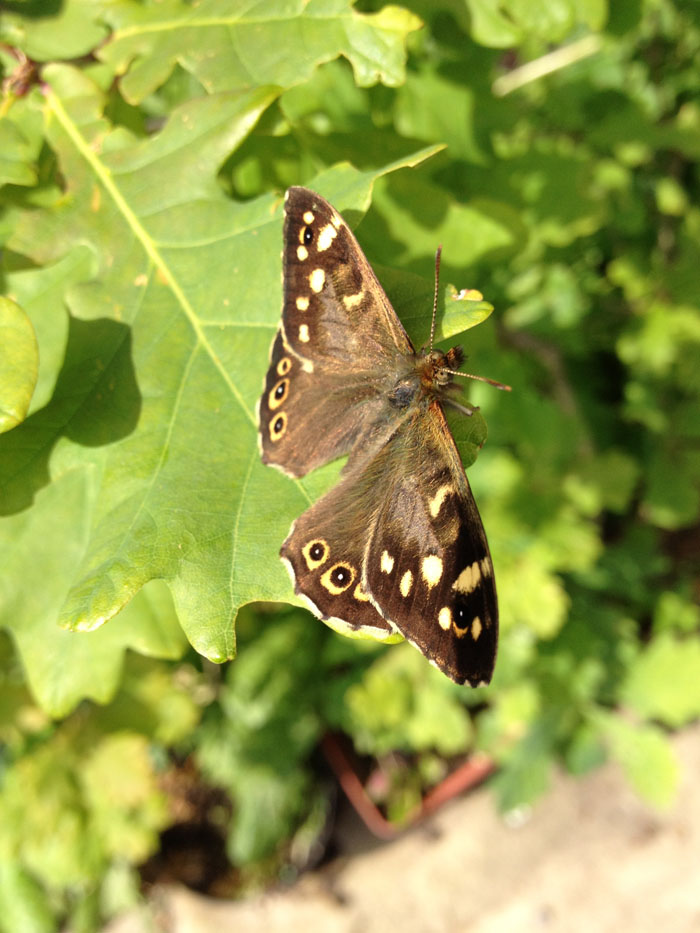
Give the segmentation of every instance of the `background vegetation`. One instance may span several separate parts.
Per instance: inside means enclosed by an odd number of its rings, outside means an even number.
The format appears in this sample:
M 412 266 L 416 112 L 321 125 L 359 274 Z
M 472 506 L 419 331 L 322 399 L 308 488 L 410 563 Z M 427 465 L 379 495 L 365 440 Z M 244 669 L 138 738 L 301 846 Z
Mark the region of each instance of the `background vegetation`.
M 482 751 L 498 765 L 491 787 L 501 809 L 520 808 L 544 792 L 556 764 L 580 774 L 612 756 L 644 798 L 660 806 L 672 800 L 678 771 L 664 734 L 700 714 L 698 571 L 700 336 L 700 182 L 700 8 L 693 0 L 549 1 L 405 0 L 401 7 L 345 0 L 156 2 L 124 0 L 5 3 L 0 26 L 3 97 L 0 124 L 0 279 L 0 541 L 0 930 L 90 929 L 139 897 L 137 866 L 190 820 L 224 843 L 232 871 L 216 864 L 190 881 L 240 891 L 308 863 L 328 816 L 331 798 L 315 752 L 326 731 L 343 732 L 374 768 L 376 795 L 399 823 L 459 756 Z M 475 692 L 454 686 L 411 648 L 345 640 L 297 607 L 277 552 L 293 517 L 338 477 L 337 463 L 297 484 L 260 465 L 253 414 L 280 308 L 279 259 L 282 191 L 298 182 L 316 188 L 344 212 L 417 343 L 428 334 L 434 249 L 443 243 L 444 283 L 481 289 L 496 313 L 464 337 L 473 370 L 512 384 L 510 396 L 476 385 L 470 395 L 489 421 L 490 439 L 469 472 L 494 554 L 502 611 L 502 641 L 493 685 Z M 453 338 L 466 324 L 452 303 L 439 337 Z

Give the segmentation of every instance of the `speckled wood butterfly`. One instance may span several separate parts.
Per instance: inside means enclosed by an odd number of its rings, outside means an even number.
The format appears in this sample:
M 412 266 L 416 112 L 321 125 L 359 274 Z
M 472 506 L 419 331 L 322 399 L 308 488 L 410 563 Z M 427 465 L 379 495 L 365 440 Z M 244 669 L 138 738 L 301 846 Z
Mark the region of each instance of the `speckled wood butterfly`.
M 284 295 L 281 325 L 272 344 L 270 364 L 259 406 L 259 428 L 263 461 L 296 478 L 336 457 L 350 454 L 339 483 L 294 522 L 280 552 L 296 588 L 316 614 L 341 632 L 364 630 L 381 638 L 398 631 L 452 680 L 477 686 L 491 680 L 497 645 L 498 613 L 493 567 L 483 526 L 441 404 L 457 404 L 451 399 L 452 379 L 463 358 L 461 348 L 416 352 L 349 227 L 327 201 L 307 188 L 291 187 L 286 194 L 283 248 Z

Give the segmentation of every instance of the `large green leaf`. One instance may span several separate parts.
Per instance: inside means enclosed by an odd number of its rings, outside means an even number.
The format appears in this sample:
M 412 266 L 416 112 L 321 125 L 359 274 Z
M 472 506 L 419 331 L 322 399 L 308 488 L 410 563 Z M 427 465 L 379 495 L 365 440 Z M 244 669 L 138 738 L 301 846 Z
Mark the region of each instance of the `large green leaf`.
M 52 333 L 63 318 L 52 284 L 65 285 L 69 314 L 62 339 L 63 356 L 50 355 L 43 385 L 56 380 L 44 403 L 0 445 L 3 525 L 0 531 L 13 560 L 5 563 L 2 586 L 3 623 L 13 632 L 35 692 L 50 711 L 63 712 L 83 694 L 105 700 L 116 685 L 122 653 L 113 647 L 132 643 L 129 627 L 117 623 L 83 640 L 54 628 L 57 616 L 67 629 L 93 630 L 118 613 L 149 580 L 164 579 L 171 588 L 180 622 L 191 643 L 210 659 L 223 660 L 235 655 L 234 617 L 239 606 L 249 600 L 294 598 L 276 551 L 294 517 L 337 476 L 337 464 L 297 484 L 262 466 L 258 454 L 254 411 L 280 309 L 279 258 L 282 199 L 270 194 L 245 204 L 229 201 L 215 182 L 216 168 L 241 141 L 276 94 L 275 88 L 220 94 L 182 106 L 154 138 L 138 143 L 103 119 L 101 91 L 85 76 L 63 65 L 45 70 L 51 144 L 58 155 L 68 191 L 51 209 L 24 213 L 10 241 L 11 248 L 45 265 L 43 271 L 17 273 L 13 283 L 28 297 L 50 286 L 32 306 L 39 335 Z M 437 149 L 433 147 L 366 174 L 342 165 L 321 175 L 312 183 L 353 219 L 368 206 L 374 180 L 383 173 L 418 162 Z M 491 309 L 485 302 L 451 298 L 441 326 L 442 337 L 482 319 Z M 413 321 L 426 334 L 429 298 Z M 32 598 L 26 599 L 27 573 L 37 575 Z
M 418 18 L 406 10 L 390 6 L 375 14 L 363 14 L 353 10 L 349 0 L 266 0 L 252 3 L 247 0 L 205 0 L 195 5 L 174 0 L 145 7 L 124 3 L 105 8 L 105 15 L 115 30 L 110 41 L 100 51 L 101 60 L 108 62 L 122 77 L 120 90 L 132 104 L 141 101 L 168 77 L 177 63 L 195 76 L 210 94 L 234 87 L 248 88 L 272 83 L 287 87 L 306 80 L 319 64 L 343 55 L 351 62 L 357 83 L 366 87 L 379 81 L 392 87 L 401 83 L 404 76 L 406 35 L 421 25 Z

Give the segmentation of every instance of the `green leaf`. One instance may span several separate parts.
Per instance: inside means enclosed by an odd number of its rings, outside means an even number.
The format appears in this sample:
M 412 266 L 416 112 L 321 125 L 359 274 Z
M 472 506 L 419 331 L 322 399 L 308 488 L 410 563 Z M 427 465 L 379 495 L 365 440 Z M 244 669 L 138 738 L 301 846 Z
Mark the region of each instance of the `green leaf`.
M 315 809 L 310 777 L 303 766 L 319 736 L 317 697 L 321 682 L 319 678 L 318 649 L 326 633 L 322 626 L 297 609 L 267 625 L 257 617 L 255 639 L 247 641 L 245 650 L 235 664 L 229 667 L 221 695 L 221 714 L 218 721 L 205 720 L 198 743 L 197 760 L 209 779 L 226 788 L 234 801 L 236 814 L 227 844 L 229 854 L 235 864 L 245 864 L 269 855 L 292 830 L 300 817 Z
M 31 322 L 21 307 L 9 299 L 0 297 L 0 433 L 10 430 L 23 421 L 27 413 L 37 379 L 38 363 L 38 353 L 37 342 Z
M 695 638 L 680 639 L 667 632 L 658 636 L 635 660 L 630 667 L 620 692 L 621 701 L 632 708 L 642 717 L 657 720 L 672 728 L 678 728 L 700 716 L 700 642 Z
M 149 753 L 149 742 L 145 737 L 124 732 L 105 736 L 86 758 L 81 769 L 81 783 L 85 803 L 91 811 L 91 832 L 95 833 L 106 856 L 124 858 L 136 863 L 141 862 L 157 848 L 159 832 L 168 822 L 167 804 L 163 793 L 159 788 Z
M 345 697 L 346 713 L 344 725 L 354 736 L 357 750 L 366 754 L 382 755 L 396 749 L 423 751 L 435 750 L 444 755 L 453 755 L 467 750 L 473 738 L 469 717 L 452 685 L 425 662 L 412 646 L 406 645 L 383 654 L 372 664 L 362 681 L 350 687 Z
M 700 629 L 700 606 L 688 596 L 675 592 L 667 591 L 660 594 L 654 610 L 653 628 L 655 633 L 659 634 L 663 633 L 692 634 Z
M 360 233 L 372 251 L 386 261 L 411 267 L 421 258 L 426 276 L 431 276 L 436 248 L 442 242 L 445 246 L 442 257 L 443 268 L 450 278 L 487 257 L 505 256 L 510 252 L 522 234 L 521 222 L 516 214 L 498 203 L 479 197 L 465 203 L 447 191 L 416 173 L 401 172 L 384 180 L 378 185 L 372 211 L 363 222 Z M 469 280 L 456 282 L 459 289 L 479 289 L 481 283 Z
M 47 12 L 53 5 L 37 4 L 28 16 L 20 8 L 29 4 L 15 4 L 15 12 L 5 11 L 0 22 L 0 40 L 21 49 L 29 59 L 36 61 L 67 60 L 78 58 L 89 53 L 106 38 L 108 31 L 104 24 L 100 22 L 105 4 L 99 0 L 65 0 L 59 5 L 54 5 L 52 14 Z
M 36 169 L 32 163 L 35 154 L 34 147 L 21 127 L 10 118 L 16 115 L 17 105 L 15 105 L 15 112 L 0 120 L 0 186 L 7 184 L 29 186 L 35 185 L 37 181 Z
M 406 36 L 422 25 L 416 16 L 396 6 L 388 6 L 376 14 L 357 13 L 348 0 L 269 0 L 263 4 L 243 4 L 238 0 L 205 0 L 195 6 L 175 0 L 149 7 L 121 4 L 106 6 L 105 15 L 115 30 L 109 42 L 100 49 L 99 55 L 121 76 L 120 87 L 127 101 L 136 104 L 166 81 L 176 64 L 195 75 L 210 95 L 233 87 L 248 88 L 273 84 L 288 87 L 308 79 L 318 65 L 343 55 L 350 61 L 358 86 L 370 86 L 378 81 L 394 87 L 404 80 Z
M 498 48 L 506 48 L 534 38 L 548 42 L 563 39 L 576 23 L 584 23 L 594 29 L 601 29 L 607 17 L 607 3 L 603 0 L 535 0 L 500 0 L 499 4 L 487 0 L 466 0 L 472 19 L 471 31 L 474 39 L 481 44 Z
M 13 858 L 2 855 L 0 859 L 0 930 L 4 933 L 14 933 L 19 930 L 28 933 L 52 933 L 56 928 L 48 896 L 38 883 Z
M 113 624 L 83 637 L 63 630 L 56 625 L 58 610 L 65 598 L 89 536 L 89 515 L 95 496 L 95 472 L 88 469 L 74 469 L 65 473 L 39 494 L 33 508 L 3 520 L 0 529 L 3 552 L 7 555 L 0 581 L 0 602 L 3 624 L 11 633 L 24 667 L 29 685 L 39 705 L 52 716 L 64 716 L 86 696 L 103 703 L 111 699 L 120 683 L 124 651 L 129 647 L 156 656 L 178 658 L 183 648 L 182 634 L 173 612 L 170 597 L 164 600 L 162 592 L 144 591 Z
M 276 91 L 222 94 L 178 109 L 161 133 L 144 144 L 113 136 L 99 114 L 102 100 L 96 87 L 69 68 L 45 69 L 54 86 L 48 105 L 53 115 L 52 138 L 73 196 L 50 211 L 28 213 L 14 231 L 13 248 L 52 262 L 88 239 L 101 271 L 98 278 L 80 284 L 68 293 L 71 318 L 63 365 L 50 403 L 2 451 L 6 510 L 24 508 L 35 497 L 31 512 L 7 520 L 17 562 L 30 561 L 48 582 L 35 593 L 42 609 L 26 600 L 22 612 L 4 615 L 15 635 L 32 683 L 49 709 L 65 709 L 80 693 L 104 699 L 115 689 L 120 657 L 103 654 L 92 664 L 82 663 L 67 689 L 41 649 L 63 598 L 62 624 L 91 630 L 116 614 L 149 579 L 162 578 L 169 582 L 182 626 L 193 646 L 219 661 L 236 653 L 232 622 L 239 606 L 250 599 L 291 597 L 291 586 L 275 553 L 294 515 L 304 508 L 318 477 L 295 485 L 261 465 L 257 448 L 254 408 L 280 309 L 278 258 L 282 204 L 270 195 L 240 206 L 228 202 L 214 182 L 214 170 L 251 128 Z M 436 149 L 432 148 L 367 174 L 342 166 L 319 177 L 315 185 L 341 209 L 368 204 L 373 181 L 383 172 L 418 162 Z M 18 606 L 27 575 L 6 576 L 4 609 Z M 72 638 L 57 631 L 48 637 L 90 657 L 97 644 L 92 637 L 79 648 Z
M 679 765 L 667 737 L 656 727 L 648 725 L 637 725 L 627 722 L 618 716 L 598 713 L 596 719 L 613 757 L 620 765 L 627 779 L 639 795 L 651 805 L 661 808 L 668 807 L 672 802 L 677 789 L 680 775 Z

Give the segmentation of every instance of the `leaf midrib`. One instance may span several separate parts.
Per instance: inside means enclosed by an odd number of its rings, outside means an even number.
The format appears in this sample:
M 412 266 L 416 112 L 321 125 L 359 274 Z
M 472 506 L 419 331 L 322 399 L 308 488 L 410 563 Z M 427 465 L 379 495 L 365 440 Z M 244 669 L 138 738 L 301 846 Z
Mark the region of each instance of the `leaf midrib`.
M 64 108 L 61 100 L 50 88 L 46 93 L 49 106 L 62 127 L 110 196 L 147 256 L 160 273 L 172 292 L 180 308 L 191 324 L 198 344 L 205 350 L 220 375 L 252 425 L 257 431 L 257 425 L 253 414 L 249 409 L 235 384 L 207 338 L 202 325 L 180 284 L 154 242 L 122 194 L 111 173 L 82 135 Z

